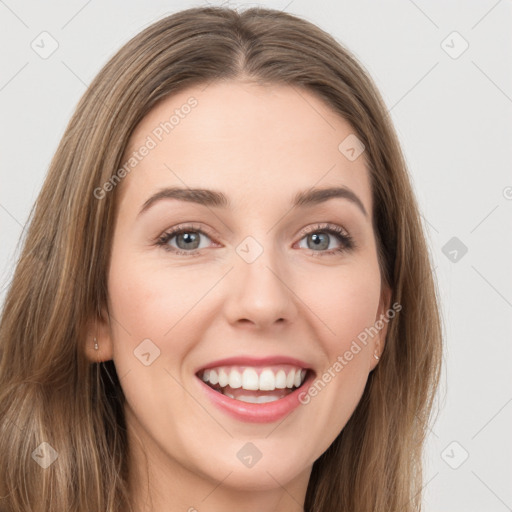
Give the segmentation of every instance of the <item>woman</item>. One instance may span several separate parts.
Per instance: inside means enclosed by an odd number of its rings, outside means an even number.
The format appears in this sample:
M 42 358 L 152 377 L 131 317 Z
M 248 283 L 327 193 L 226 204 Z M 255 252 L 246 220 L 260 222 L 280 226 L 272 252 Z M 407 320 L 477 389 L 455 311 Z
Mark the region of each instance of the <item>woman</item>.
M 383 102 L 367 73 L 333 38 L 309 22 L 282 12 L 257 7 L 240 13 L 228 8 L 189 8 L 160 20 L 133 38 L 105 65 L 83 96 L 63 136 L 34 209 L 24 245 L 6 301 L 0 326 L 1 511 L 255 510 L 360 511 L 419 510 L 421 502 L 421 454 L 440 370 L 442 336 L 435 285 L 417 206 L 400 148 Z

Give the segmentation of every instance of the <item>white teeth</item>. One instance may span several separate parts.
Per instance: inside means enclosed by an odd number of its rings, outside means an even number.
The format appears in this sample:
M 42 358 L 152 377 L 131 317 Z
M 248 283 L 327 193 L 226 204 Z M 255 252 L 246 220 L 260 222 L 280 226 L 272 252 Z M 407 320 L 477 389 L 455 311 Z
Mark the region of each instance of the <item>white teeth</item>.
M 259 378 L 257 373 L 254 369 L 246 368 L 243 373 L 242 382 L 242 388 L 246 390 L 259 390 Z
M 218 384 L 222 387 L 224 387 L 228 385 L 229 381 L 229 377 L 227 373 L 224 369 L 225 368 L 221 368 L 219 371 Z
M 279 399 L 277 396 L 267 395 L 263 395 L 258 397 L 258 402 L 256 403 L 267 403 L 271 402 L 276 401 Z
M 295 371 L 293 368 L 289 373 L 286 380 L 286 387 L 288 388 L 292 388 L 294 385 L 295 375 Z
M 273 372 L 269 369 L 264 369 L 260 375 L 259 380 L 259 390 L 265 390 L 270 391 L 275 389 L 275 377 Z
M 284 371 L 285 370 L 279 370 L 276 375 L 275 378 L 275 388 L 278 389 L 284 389 L 286 386 L 286 375 Z
M 294 383 L 295 387 L 299 387 L 301 383 L 301 371 L 299 370 L 295 372 L 295 376 Z
M 236 398 L 236 400 L 237 400 L 249 403 L 266 403 L 276 401 L 279 399 L 277 396 L 268 395 L 254 396 L 246 396 L 242 395 Z M 229 398 L 234 398 L 234 396 L 229 394 L 230 393 L 225 393 L 225 395 L 231 397 Z
M 214 385 L 218 383 L 218 375 L 216 371 L 212 369 L 213 370 L 210 370 L 209 378 L 208 379 L 211 384 Z
M 242 388 L 242 389 L 254 391 L 260 390 L 265 391 L 271 391 L 275 389 L 280 389 L 298 387 L 305 381 L 306 369 L 292 368 L 288 370 L 288 373 L 282 368 L 275 371 L 270 368 L 263 368 L 259 375 L 255 368 L 244 368 L 243 372 L 236 368 L 225 367 L 221 367 L 216 369 L 208 369 L 204 371 L 201 377 L 203 381 L 212 385 L 219 384 L 220 387 L 224 387 L 229 386 L 234 389 Z
M 229 377 L 229 385 L 231 388 L 236 389 L 242 387 L 242 377 L 239 371 L 235 369 L 234 369 L 230 372 Z

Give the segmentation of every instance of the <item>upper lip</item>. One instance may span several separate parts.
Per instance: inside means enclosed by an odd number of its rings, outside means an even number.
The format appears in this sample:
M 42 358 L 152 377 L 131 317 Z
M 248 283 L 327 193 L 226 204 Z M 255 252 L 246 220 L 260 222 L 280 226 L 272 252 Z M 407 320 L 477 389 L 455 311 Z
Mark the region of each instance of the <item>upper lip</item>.
M 283 364 L 289 364 L 307 370 L 312 369 L 310 364 L 302 360 L 296 358 L 283 355 L 277 355 L 275 356 L 260 357 L 238 356 L 216 360 L 206 364 L 196 369 L 196 374 L 204 370 L 224 366 L 255 366 L 253 367 L 262 366 L 269 366 Z

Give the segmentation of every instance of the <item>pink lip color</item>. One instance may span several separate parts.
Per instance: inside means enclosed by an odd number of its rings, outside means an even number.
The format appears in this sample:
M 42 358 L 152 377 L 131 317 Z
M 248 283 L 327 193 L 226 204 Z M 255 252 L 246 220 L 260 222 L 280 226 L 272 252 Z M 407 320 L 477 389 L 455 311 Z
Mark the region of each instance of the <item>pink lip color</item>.
M 314 373 L 311 371 L 306 380 L 302 386 L 283 398 L 272 402 L 256 404 L 240 401 L 230 398 L 214 390 L 204 382 L 198 378 L 198 380 L 207 397 L 221 410 L 237 420 L 246 422 L 259 423 L 269 423 L 277 421 L 281 419 L 298 407 L 301 403 L 298 398 L 299 394 L 308 389 L 314 379 Z M 216 361 L 215 366 L 233 364 L 232 362 L 226 363 L 224 359 L 220 365 Z M 236 358 L 236 364 L 241 364 L 242 359 Z M 283 359 L 279 358 L 279 362 L 284 363 Z

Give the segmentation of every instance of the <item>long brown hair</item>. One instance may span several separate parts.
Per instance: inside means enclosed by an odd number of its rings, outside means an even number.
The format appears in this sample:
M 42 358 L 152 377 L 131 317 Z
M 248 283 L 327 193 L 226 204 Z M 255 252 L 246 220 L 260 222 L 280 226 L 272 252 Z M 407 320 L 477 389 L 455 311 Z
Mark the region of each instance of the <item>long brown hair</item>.
M 4 306 L 0 326 L 0 510 L 9 512 L 130 511 L 127 462 L 128 448 L 123 411 L 123 393 L 112 361 L 92 364 L 85 354 L 88 322 L 107 308 L 107 274 L 119 186 L 99 200 L 94 192 L 119 170 L 130 135 L 141 120 L 159 100 L 190 86 L 243 77 L 262 84 L 285 84 L 310 91 L 351 124 L 364 146 L 372 188 L 374 228 L 382 277 L 403 309 L 390 323 L 381 361 L 370 375 L 362 399 L 344 429 L 314 464 L 304 506 L 307 512 L 420 511 L 422 478 L 421 455 L 440 375 L 442 332 L 436 285 L 418 209 L 400 147 L 385 106 L 366 70 L 334 38 L 304 19 L 276 10 L 255 7 L 241 12 L 226 8 L 192 8 L 166 17 L 140 32 L 114 55 L 89 86 L 67 126 L 31 215 L 23 247 Z M 44 468 L 34 460 L 58 454 L 58 462 Z

